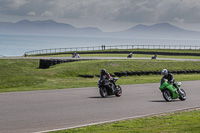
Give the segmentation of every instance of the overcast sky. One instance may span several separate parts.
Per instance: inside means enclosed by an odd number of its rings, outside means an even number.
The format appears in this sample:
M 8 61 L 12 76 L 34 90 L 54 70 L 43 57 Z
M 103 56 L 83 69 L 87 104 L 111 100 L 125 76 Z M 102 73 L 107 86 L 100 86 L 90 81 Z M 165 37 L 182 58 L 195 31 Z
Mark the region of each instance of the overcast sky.
M 107 32 L 110 31 L 115 31 L 124 30 L 132 27 L 138 24 L 145 24 L 149 25 L 151 24 L 167 22 L 178 26 L 182 28 L 196 30 L 200 31 L 200 0 L 0 0 L 0 22 L 16 22 L 24 19 L 33 20 L 43 20 L 52 19 L 58 22 L 62 22 L 70 24 L 76 27 L 97 27 L 103 31 Z

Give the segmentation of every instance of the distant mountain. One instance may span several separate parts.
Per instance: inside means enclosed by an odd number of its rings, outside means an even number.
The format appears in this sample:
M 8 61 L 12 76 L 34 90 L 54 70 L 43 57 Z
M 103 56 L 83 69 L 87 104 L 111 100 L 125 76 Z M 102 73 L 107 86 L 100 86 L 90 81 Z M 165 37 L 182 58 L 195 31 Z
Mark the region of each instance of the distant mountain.
M 102 33 L 102 31 L 97 28 L 90 27 L 82 28 L 76 28 L 69 24 L 59 23 L 55 21 L 51 20 L 47 20 L 41 21 L 40 20 L 36 21 L 23 20 L 15 23 L 4 22 L 0 22 L 0 33 L 23 34 L 38 34 L 57 35 L 88 35 L 92 34 L 93 35 L 97 35 Z
M 136 31 L 147 32 L 163 32 L 167 33 L 166 32 L 170 33 L 175 32 L 186 32 L 187 30 L 182 29 L 172 25 L 168 23 L 160 23 L 158 24 L 153 25 L 149 26 L 143 25 L 138 25 L 132 28 L 127 30 L 127 31 L 132 32 Z
M 97 28 L 93 27 L 77 28 L 69 24 L 61 23 L 57 22 L 53 20 L 42 20 L 44 21 L 39 20 L 35 21 L 23 20 L 15 23 L 5 22 L 0 22 L 0 33 L 7 34 L 30 34 L 51 35 L 66 35 L 81 36 L 85 35 L 86 36 L 105 36 L 126 37 L 132 37 L 139 38 L 137 37 L 144 38 L 192 38 L 199 39 L 200 37 L 200 32 L 194 31 L 185 30 L 175 26 L 168 23 L 162 23 L 151 25 L 149 26 L 140 24 L 133 27 L 127 30 L 116 32 L 103 32 Z
M 149 26 L 145 25 L 141 25 L 141 24 L 135 26 L 127 30 L 114 33 L 115 35 L 136 37 L 140 37 L 145 38 L 145 37 L 152 38 L 200 38 L 200 32 L 195 31 L 185 30 L 175 26 L 168 23 L 158 23 L 160 24 L 156 24 Z

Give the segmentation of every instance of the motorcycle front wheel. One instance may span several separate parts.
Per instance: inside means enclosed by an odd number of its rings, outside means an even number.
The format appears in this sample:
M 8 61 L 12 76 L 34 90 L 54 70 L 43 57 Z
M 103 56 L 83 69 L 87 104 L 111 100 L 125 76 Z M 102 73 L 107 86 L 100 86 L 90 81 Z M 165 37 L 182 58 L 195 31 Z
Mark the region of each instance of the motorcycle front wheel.
M 105 87 L 100 87 L 99 90 L 101 97 L 106 98 L 108 95 L 107 91 Z
M 184 90 L 183 89 L 179 89 L 181 90 L 183 94 L 178 94 L 180 95 L 179 99 L 182 101 L 186 100 L 186 94 Z
M 120 97 L 122 94 L 122 90 L 120 86 L 118 85 L 117 84 L 116 89 L 115 96 Z
M 172 96 L 169 90 L 164 90 L 163 92 L 163 96 L 166 101 L 170 102 L 172 100 Z

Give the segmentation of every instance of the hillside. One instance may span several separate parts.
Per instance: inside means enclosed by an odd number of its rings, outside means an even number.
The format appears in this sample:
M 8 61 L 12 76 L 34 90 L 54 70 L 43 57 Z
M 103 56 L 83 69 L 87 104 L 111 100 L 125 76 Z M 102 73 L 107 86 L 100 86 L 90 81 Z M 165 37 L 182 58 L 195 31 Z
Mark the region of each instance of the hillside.
M 0 22 L 0 33 L 5 34 L 37 34 L 56 35 L 84 35 L 97 34 L 103 33 L 97 28 L 90 27 L 82 28 L 76 28 L 69 24 L 61 23 L 51 20 L 47 20 L 41 21 L 40 20 L 36 21 L 23 20 L 15 23 L 4 22 Z
M 120 36 L 134 37 L 149 38 L 199 38 L 200 34 L 200 32 L 187 30 L 183 29 L 180 28 L 175 26 L 168 23 L 160 23 L 158 24 L 151 25 L 149 26 L 140 24 L 133 27 L 127 30 L 118 32 L 113 34 Z
M 111 36 L 120 37 L 151 38 L 188 38 L 199 39 L 200 33 L 200 32 L 187 30 L 177 27 L 168 23 L 162 23 L 151 25 L 149 26 L 140 24 L 126 30 L 117 32 L 103 32 L 99 29 L 95 27 L 93 27 L 77 28 L 69 24 L 61 23 L 57 22 L 53 20 L 42 20 L 44 21 L 39 20 L 35 21 L 23 20 L 15 23 L 5 22 L 0 22 L 0 33 L 3 34 L 27 34 L 48 35 L 62 35 L 83 36 Z

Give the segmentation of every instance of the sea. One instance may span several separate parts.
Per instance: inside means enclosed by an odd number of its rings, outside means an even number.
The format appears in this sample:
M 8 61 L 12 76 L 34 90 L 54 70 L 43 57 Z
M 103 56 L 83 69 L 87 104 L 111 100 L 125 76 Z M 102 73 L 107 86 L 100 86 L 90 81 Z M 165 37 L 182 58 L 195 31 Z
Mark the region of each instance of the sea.
M 172 45 L 191 46 L 200 46 L 200 39 L 182 39 L 156 38 L 132 38 L 112 37 L 99 37 L 79 36 L 65 36 L 35 35 L 24 35 L 4 34 L 0 34 L 0 57 L 21 56 L 23 56 L 25 52 L 36 50 L 46 49 L 57 48 L 65 48 L 86 47 L 100 46 L 104 45 L 106 46 L 127 45 Z

